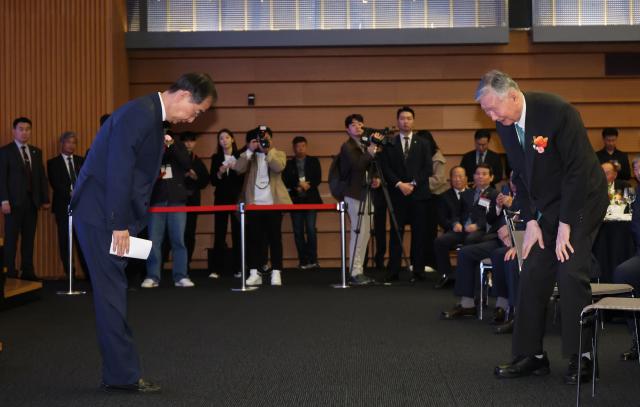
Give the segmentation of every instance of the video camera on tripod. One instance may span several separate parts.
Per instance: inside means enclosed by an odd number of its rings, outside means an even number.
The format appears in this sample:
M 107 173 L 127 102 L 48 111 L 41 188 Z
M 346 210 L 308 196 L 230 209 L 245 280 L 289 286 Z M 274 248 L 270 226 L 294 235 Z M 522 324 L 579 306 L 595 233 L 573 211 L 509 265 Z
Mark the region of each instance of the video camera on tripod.
M 364 127 L 363 129 L 363 133 L 360 138 L 360 142 L 363 146 L 368 147 L 372 144 L 383 147 L 391 144 L 392 140 L 390 136 L 394 135 L 393 134 L 393 127 L 386 127 L 383 129 L 377 129 Z M 377 133 L 383 136 L 380 138 L 373 136 Z

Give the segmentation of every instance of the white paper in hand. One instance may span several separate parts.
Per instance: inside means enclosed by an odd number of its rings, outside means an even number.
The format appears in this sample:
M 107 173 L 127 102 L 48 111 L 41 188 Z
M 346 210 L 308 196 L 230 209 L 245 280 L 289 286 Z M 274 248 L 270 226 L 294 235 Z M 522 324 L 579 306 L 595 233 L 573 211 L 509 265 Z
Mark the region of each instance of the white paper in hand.
M 135 237 L 129 237 L 129 252 L 124 254 L 124 257 L 134 258 L 139 259 L 146 260 L 149 256 L 152 245 L 152 241 Z M 113 236 L 112 238 L 109 253 L 116 256 L 116 252 L 113 248 Z

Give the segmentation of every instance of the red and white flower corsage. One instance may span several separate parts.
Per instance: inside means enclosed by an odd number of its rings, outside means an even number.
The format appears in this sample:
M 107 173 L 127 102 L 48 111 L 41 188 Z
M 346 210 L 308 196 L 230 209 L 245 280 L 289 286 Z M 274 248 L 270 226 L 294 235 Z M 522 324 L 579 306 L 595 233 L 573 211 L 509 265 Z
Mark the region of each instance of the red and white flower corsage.
M 533 140 L 533 147 L 539 154 L 544 153 L 548 143 L 548 137 L 539 136 L 535 136 Z

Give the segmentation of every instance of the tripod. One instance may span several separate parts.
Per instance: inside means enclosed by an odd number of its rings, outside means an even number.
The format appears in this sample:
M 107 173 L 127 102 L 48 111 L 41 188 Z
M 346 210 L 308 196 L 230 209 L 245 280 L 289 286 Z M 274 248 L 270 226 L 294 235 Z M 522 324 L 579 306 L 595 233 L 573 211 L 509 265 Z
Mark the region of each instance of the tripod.
M 382 189 L 384 198 L 388 208 L 392 225 L 398 239 L 402 253 L 402 257 L 408 269 L 408 259 L 402 242 L 402 238 L 395 213 L 395 211 L 389 195 L 387 184 L 380 166 L 378 153 L 376 153 L 371 161 L 365 177 L 365 189 L 359 202 L 358 215 L 355 232 L 355 240 L 353 244 L 354 252 L 356 251 L 362 224 L 362 220 L 365 215 L 365 206 L 369 206 L 367 216 L 371 216 L 371 204 L 372 206 L 371 185 L 373 176 L 370 174 L 377 174 L 381 182 L 380 188 Z M 355 258 L 354 253 L 350 253 L 350 272 L 352 272 Z M 370 228 L 371 230 L 371 221 Z

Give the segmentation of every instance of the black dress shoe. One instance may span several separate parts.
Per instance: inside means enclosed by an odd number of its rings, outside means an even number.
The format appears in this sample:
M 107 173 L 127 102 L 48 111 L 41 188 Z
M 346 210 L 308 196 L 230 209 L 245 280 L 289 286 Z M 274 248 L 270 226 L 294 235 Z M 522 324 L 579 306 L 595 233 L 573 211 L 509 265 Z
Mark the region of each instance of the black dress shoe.
M 510 319 L 503 324 L 499 325 L 494 328 L 494 333 L 497 334 L 509 334 L 513 333 L 514 319 Z
M 435 285 L 434 288 L 439 289 L 441 289 L 447 286 L 450 281 L 451 281 L 448 275 L 443 275 L 440 279 Z
M 499 307 L 495 309 L 492 319 L 490 323 L 492 325 L 499 325 L 504 323 L 505 321 L 506 313 L 504 309 Z
M 540 376 L 546 375 L 550 373 L 549 362 L 545 351 L 542 358 L 538 358 L 534 355 L 528 356 L 522 356 L 515 359 L 510 363 L 500 365 L 495 368 L 494 373 L 498 378 L 517 378 L 531 375 Z
M 110 385 L 102 383 L 101 385 L 102 389 L 106 392 L 118 392 L 141 393 L 158 393 L 161 391 L 161 387 L 159 385 L 149 382 L 148 382 L 141 378 L 138 382 L 134 384 L 124 385 Z
M 389 272 L 385 275 L 384 280 L 384 282 L 387 283 L 391 283 L 399 281 L 399 273 L 397 272 Z
M 423 271 L 413 271 L 412 274 L 412 282 L 419 281 L 424 281 L 426 278 L 426 273 Z
M 441 314 L 441 319 L 445 320 L 449 320 L 461 318 L 466 317 L 473 317 L 477 316 L 477 311 L 476 307 L 466 308 L 462 307 L 459 303 L 455 307 L 448 311 L 443 311 Z
M 576 385 L 578 382 L 578 355 L 571 355 L 570 362 L 567 371 L 564 377 L 564 383 L 570 385 Z M 592 360 L 582 355 L 581 362 L 581 371 L 580 373 L 581 383 L 585 383 L 590 382 L 592 376 L 593 370 L 593 364 Z

